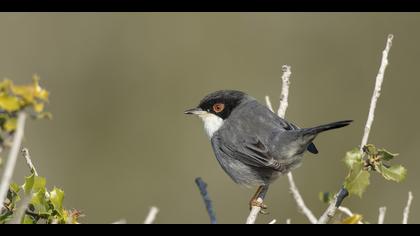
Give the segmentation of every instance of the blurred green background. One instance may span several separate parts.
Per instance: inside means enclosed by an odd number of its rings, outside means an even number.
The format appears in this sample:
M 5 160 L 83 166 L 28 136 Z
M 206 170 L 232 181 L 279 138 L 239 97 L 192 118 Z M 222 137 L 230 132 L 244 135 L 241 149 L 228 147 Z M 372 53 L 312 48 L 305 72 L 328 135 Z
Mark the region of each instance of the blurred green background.
M 196 105 L 205 94 L 218 89 L 244 90 L 264 103 L 264 95 L 269 95 L 277 108 L 281 85 L 281 65 L 290 64 L 293 71 L 287 118 L 305 127 L 343 119 L 354 119 L 355 123 L 348 128 L 318 136 L 316 142 L 320 153 L 317 158 L 307 153 L 303 166 L 295 171 L 295 179 L 308 206 L 319 216 L 326 206 L 317 199 L 320 191 L 337 191 L 347 173 L 342 160 L 346 151 L 360 144 L 372 92 L 387 34 L 395 35 L 390 61 L 369 142 L 402 154 L 397 161 L 409 168 L 408 178 L 402 185 L 386 181 L 376 175 L 363 198 L 351 197 L 343 204 L 364 215 L 367 221 L 376 223 L 379 206 L 389 207 L 385 223 L 400 223 L 409 190 L 415 195 L 410 222 L 420 222 L 420 187 L 418 183 L 420 162 L 417 149 L 420 142 L 418 123 L 420 112 L 418 107 L 420 83 L 418 72 L 420 60 L 420 14 L 374 13 L 104 13 L 0 13 L 0 77 L 12 79 L 19 83 L 30 82 L 32 74 L 36 73 L 42 77 L 42 85 L 51 91 L 51 101 L 48 109 L 55 115 L 52 121 L 28 122 L 24 145 L 29 148 L 39 173 L 47 178 L 49 187 L 60 186 L 66 191 L 65 207 L 82 209 L 86 216 L 81 222 L 108 223 L 124 218 L 130 223 L 142 223 L 151 205 L 161 208 L 156 223 L 208 223 L 208 217 L 194 181 L 197 176 L 203 177 L 208 184 L 220 223 L 243 223 L 248 213 L 248 201 L 255 190 L 236 186 L 219 167 L 199 119 L 185 116 L 183 111 Z M 258 223 L 270 222 L 274 217 L 281 223 L 290 217 L 293 223 L 307 223 L 306 218 L 299 213 L 289 192 L 286 178 L 280 178 L 270 189 L 267 199 L 271 215 L 259 217 Z M 20 158 L 14 180 L 21 183 L 28 169 Z

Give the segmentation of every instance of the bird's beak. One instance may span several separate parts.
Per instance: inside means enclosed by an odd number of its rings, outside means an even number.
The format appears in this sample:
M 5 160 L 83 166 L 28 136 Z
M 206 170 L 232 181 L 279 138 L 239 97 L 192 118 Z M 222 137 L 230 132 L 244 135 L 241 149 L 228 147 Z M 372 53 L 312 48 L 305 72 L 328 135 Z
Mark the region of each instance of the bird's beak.
M 201 115 L 206 113 L 206 111 L 204 111 L 200 108 L 191 108 L 193 109 L 189 109 L 185 111 L 184 110 L 184 114 L 193 115 Z

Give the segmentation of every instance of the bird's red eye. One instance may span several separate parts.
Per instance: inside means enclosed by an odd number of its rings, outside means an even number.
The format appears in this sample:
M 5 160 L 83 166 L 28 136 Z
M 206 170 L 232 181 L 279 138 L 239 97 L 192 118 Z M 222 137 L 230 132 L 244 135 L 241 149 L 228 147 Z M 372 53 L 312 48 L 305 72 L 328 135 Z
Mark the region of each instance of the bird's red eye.
M 225 106 L 223 103 L 217 103 L 213 105 L 213 111 L 217 113 L 219 113 L 223 111 Z

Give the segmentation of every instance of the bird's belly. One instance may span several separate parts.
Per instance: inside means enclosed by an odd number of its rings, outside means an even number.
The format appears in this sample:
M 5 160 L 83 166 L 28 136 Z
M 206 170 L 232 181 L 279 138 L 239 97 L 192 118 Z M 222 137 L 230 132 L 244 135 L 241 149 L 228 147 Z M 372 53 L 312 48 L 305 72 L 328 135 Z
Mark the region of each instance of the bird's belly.
M 222 160 L 217 159 L 224 170 L 232 179 L 236 183 L 248 187 L 267 185 L 279 177 L 282 173 L 268 168 L 260 168 L 247 165 L 235 159 L 220 159 Z

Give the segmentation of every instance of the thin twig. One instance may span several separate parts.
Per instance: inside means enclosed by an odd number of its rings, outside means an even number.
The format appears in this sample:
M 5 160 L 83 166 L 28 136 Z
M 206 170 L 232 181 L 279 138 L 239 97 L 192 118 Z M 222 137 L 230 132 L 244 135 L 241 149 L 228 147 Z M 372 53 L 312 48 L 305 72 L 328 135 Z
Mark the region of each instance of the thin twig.
M 288 97 L 290 85 L 291 67 L 285 64 L 282 68 L 283 72 L 282 79 L 282 88 L 281 93 L 280 106 L 278 110 L 278 116 L 284 119 L 286 111 L 288 107 Z M 297 205 L 300 210 L 308 219 L 314 225 L 317 221 L 317 219 L 310 209 L 306 205 L 294 181 L 293 176 L 290 171 L 287 175 L 289 183 L 291 193 L 296 201 Z M 273 110 L 270 99 L 267 95 L 265 98 L 267 106 L 272 112 Z
M 144 222 L 144 224 L 153 224 L 154 220 L 155 222 L 156 216 L 158 214 L 159 210 L 157 207 L 153 206 L 150 209 L 150 210 Z
M 379 209 L 378 224 L 384 224 L 385 217 L 387 208 L 385 207 L 380 207 Z
M 365 127 L 363 136 L 360 148 L 361 153 L 363 148 L 366 144 L 367 144 L 369 135 L 372 125 L 374 119 L 374 115 L 376 107 L 377 101 L 380 96 L 381 89 L 384 77 L 384 74 L 388 64 L 388 55 L 392 45 L 393 37 L 395 37 L 391 34 L 389 35 L 388 36 L 386 46 L 382 53 L 382 58 L 381 63 L 376 79 L 375 87 L 371 100 L 369 112 L 367 121 Z
M 23 220 L 23 218 L 25 214 L 32 199 L 32 195 L 33 194 L 29 193 L 24 196 L 24 198 L 19 207 L 16 214 L 13 218 L 13 220 L 9 223 L 12 224 L 20 224 Z M 32 173 L 36 176 L 38 176 L 38 174 L 35 167 L 32 162 L 31 157 L 27 148 L 23 148 L 22 151 L 22 155 L 25 159 L 28 166 L 31 172 Z M 71 217 L 68 218 L 71 219 Z
M 271 102 L 269 96 L 265 96 L 265 99 L 267 107 L 272 111 L 273 111 L 272 103 Z
M 127 220 L 125 219 L 121 219 L 119 220 L 112 223 L 113 224 L 127 224 Z
M 24 134 L 24 129 L 26 118 L 26 113 L 24 112 L 19 112 L 18 114 L 17 123 L 17 127 L 15 132 L 13 141 L 12 146 L 9 153 L 7 163 L 3 175 L 0 187 L 0 205 L 2 206 L 6 199 L 10 184 L 16 164 L 17 158 L 22 141 Z
M 340 211 L 349 217 L 350 217 L 354 216 L 354 214 L 350 209 L 346 207 L 341 206 L 337 208 L 339 209 L 338 210 Z M 364 222 L 360 221 L 356 224 L 364 224 L 362 223 Z
M 412 202 L 413 198 L 413 195 L 411 191 L 408 194 L 408 199 L 407 204 L 404 210 L 403 217 L 403 224 L 408 224 L 409 215 Z
M 284 118 L 288 105 L 288 98 L 290 82 L 291 71 L 291 67 L 287 65 L 284 65 L 282 68 L 283 73 L 282 78 L 282 88 L 280 98 L 280 103 L 279 108 L 277 113 L 280 117 Z
M 22 154 L 25 159 L 27 164 L 30 169 L 31 172 L 36 176 L 38 176 L 38 174 L 34 165 L 33 165 L 29 151 L 27 148 L 23 148 L 22 150 Z
M 211 225 L 212 224 L 217 224 L 217 220 L 213 205 L 210 197 L 207 190 L 207 184 L 202 180 L 203 179 L 199 177 L 195 179 L 196 184 L 199 189 L 201 195 L 204 201 L 207 212 L 210 218 Z
M 349 217 L 353 216 L 354 215 L 352 211 L 348 208 L 346 207 L 341 206 L 337 209 L 340 211 L 345 214 Z
M 289 181 L 290 189 L 291 192 L 296 202 L 298 207 L 302 212 L 308 219 L 312 224 L 316 224 L 316 223 L 318 220 L 312 212 L 306 205 L 301 195 L 298 190 L 294 181 L 293 176 L 291 172 L 290 171 L 287 175 Z
M 374 114 L 376 107 L 377 102 L 380 95 L 381 88 L 383 81 L 385 70 L 388 64 L 388 55 L 391 48 L 393 39 L 393 34 L 388 35 L 386 46 L 382 53 L 382 58 L 380 67 L 378 73 L 376 77 L 375 88 L 371 100 L 368 118 L 366 124 L 360 148 L 361 153 L 363 148 L 367 143 L 368 139 L 374 118 Z M 340 198 L 338 193 L 335 198 L 331 203 L 327 209 L 320 218 L 317 223 L 320 224 L 326 224 L 330 218 L 334 216 L 336 211 L 336 208 L 340 206 L 346 195 Z M 340 191 L 345 190 L 343 187 Z
M 256 206 L 252 206 L 249 216 L 247 217 L 246 224 L 255 224 L 256 221 L 259 213 L 261 212 L 261 207 Z M 259 197 L 256 201 L 258 202 L 256 203 L 262 204 L 263 202 L 263 198 Z

